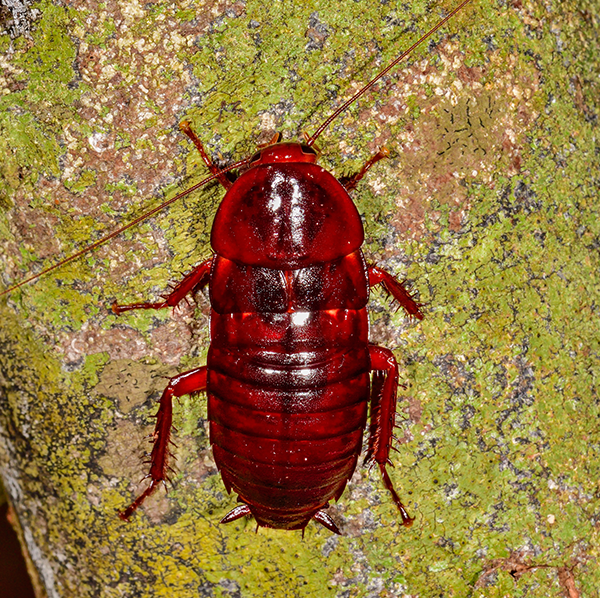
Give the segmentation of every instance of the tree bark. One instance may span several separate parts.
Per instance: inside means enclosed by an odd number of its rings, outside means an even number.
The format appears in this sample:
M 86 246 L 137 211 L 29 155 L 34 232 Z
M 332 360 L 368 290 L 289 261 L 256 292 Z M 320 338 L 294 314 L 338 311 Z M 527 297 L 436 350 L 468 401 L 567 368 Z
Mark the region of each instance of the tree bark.
M 376 291 L 371 300 L 372 342 L 392 348 L 402 368 L 398 447 L 391 476 L 416 522 L 406 530 L 376 471 L 359 468 L 339 502 L 329 509 L 345 535 L 337 537 L 314 524 L 304 534 L 254 528 L 253 522 L 217 523 L 237 503 L 225 490 L 212 459 L 205 426 L 205 397 L 184 397 L 176 407 L 177 472 L 168 496 L 160 490 L 126 523 L 116 516 L 143 487 L 141 458 L 165 378 L 206 363 L 209 303 L 205 294 L 175 312 L 112 315 L 109 304 L 154 299 L 195 264 L 210 256 L 209 229 L 223 191 L 212 183 L 100 249 L 0 299 L 0 475 L 18 520 L 40 597 L 321 596 L 593 596 L 598 588 L 598 323 L 599 289 L 598 144 L 599 7 L 591 1 L 481 0 L 471 4 L 322 134 L 320 163 L 339 177 L 352 174 L 383 145 L 392 155 L 372 168 L 353 195 L 367 230 L 367 260 L 410 280 L 424 305 L 424 322 L 410 322 Z M 314 131 L 330 113 L 452 7 L 450 2 L 311 1 L 306 3 L 115 1 L 4 2 L 0 110 L 0 208 L 1 281 L 3 289 L 70 254 L 208 175 L 196 151 L 177 128 L 187 118 L 220 166 L 250 155 L 277 130 L 290 140 Z

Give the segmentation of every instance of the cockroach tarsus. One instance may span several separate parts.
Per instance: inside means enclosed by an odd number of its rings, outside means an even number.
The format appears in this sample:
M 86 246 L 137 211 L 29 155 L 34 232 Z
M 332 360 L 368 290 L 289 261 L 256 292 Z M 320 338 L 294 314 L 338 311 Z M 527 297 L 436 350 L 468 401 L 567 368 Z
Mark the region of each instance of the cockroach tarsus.
M 168 477 L 174 397 L 207 391 L 211 447 L 227 492 L 236 491 L 239 504 L 220 521 L 224 524 L 251 514 L 259 526 L 302 531 L 313 519 L 334 533 L 341 532 L 326 511 L 330 501 L 339 499 L 356 467 L 369 417 L 369 435 L 365 462 L 378 465 L 384 483 L 398 509 L 404 526 L 413 524 L 386 470 L 392 443 L 398 381 L 398 366 L 392 351 L 369 343 L 367 303 L 371 286 L 381 285 L 412 318 L 423 319 L 420 307 L 404 285 L 384 270 L 366 263 L 361 250 L 364 239 L 363 224 L 349 194 L 372 166 L 389 155 L 384 147 L 374 154 L 355 175 L 339 180 L 318 165 L 314 143 L 332 121 L 469 2 L 465 0 L 334 112 L 303 142 L 281 142 L 279 134 L 250 158 L 220 170 L 212 161 L 187 120 L 179 126 L 197 148 L 211 175 L 203 181 L 84 249 L 1 293 L 5 294 L 90 251 L 211 180 L 217 180 L 226 192 L 214 219 L 211 235 L 212 257 L 194 268 L 161 301 L 112 306 L 113 313 L 174 307 L 188 295 L 208 286 L 210 298 L 210 345 L 206 365 L 171 378 L 160 399 L 150 458 L 149 485 L 119 516 L 126 520 Z M 238 177 L 232 180 L 231 171 L 241 167 Z

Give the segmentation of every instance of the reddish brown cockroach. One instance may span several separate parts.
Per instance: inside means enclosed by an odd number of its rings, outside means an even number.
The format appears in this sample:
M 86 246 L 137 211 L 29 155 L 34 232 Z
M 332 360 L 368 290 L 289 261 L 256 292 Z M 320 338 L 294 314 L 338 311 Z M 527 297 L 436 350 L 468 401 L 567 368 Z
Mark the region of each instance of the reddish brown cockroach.
M 469 2 L 465 0 L 337 110 L 304 142 L 281 142 L 279 134 L 253 156 L 219 171 L 186 121 L 181 130 L 193 141 L 212 174 L 204 181 L 63 261 L 3 292 L 2 295 L 82 255 L 215 178 L 227 190 L 215 218 L 210 237 L 214 256 L 193 269 L 161 302 L 111 306 L 116 315 L 130 310 L 174 307 L 188 295 L 208 285 L 211 304 L 211 341 L 207 365 L 171 378 L 160 400 L 146 490 L 120 515 L 125 520 L 166 480 L 172 422 L 172 398 L 201 391 L 207 391 L 210 443 L 226 489 L 236 491 L 240 504 L 221 520 L 225 523 L 250 514 L 260 526 L 285 529 L 304 529 L 312 518 L 337 534 L 338 528 L 326 511 L 329 501 L 339 499 L 358 462 L 368 411 L 370 416 L 367 462 L 376 462 L 406 527 L 412 523 L 386 471 L 392 440 L 399 370 L 392 351 L 369 343 L 367 305 L 370 287 L 381 284 L 413 318 L 422 319 L 420 307 L 401 283 L 387 272 L 366 264 L 360 249 L 364 239 L 362 223 L 349 193 L 373 165 L 388 154 L 381 149 L 352 177 L 339 181 L 318 165 L 314 142 L 332 121 Z M 234 182 L 224 173 L 240 167 L 242 171 Z

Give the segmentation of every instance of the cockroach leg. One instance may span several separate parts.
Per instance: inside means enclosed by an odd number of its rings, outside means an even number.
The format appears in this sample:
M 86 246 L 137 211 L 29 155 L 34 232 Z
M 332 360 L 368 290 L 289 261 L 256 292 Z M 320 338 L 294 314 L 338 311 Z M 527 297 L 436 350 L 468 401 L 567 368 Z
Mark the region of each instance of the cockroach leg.
M 143 503 L 146 498 L 155 492 L 159 485 L 167 480 L 168 461 L 170 456 L 168 449 L 172 427 L 172 398 L 194 393 L 205 390 L 207 385 L 207 367 L 203 366 L 172 378 L 161 396 L 155 429 L 153 436 L 154 442 L 150 460 L 151 464 L 150 471 L 147 476 L 151 479 L 149 486 L 144 491 L 128 508 L 118 514 L 122 519 L 127 520 L 138 507 Z
M 217 176 L 217 178 L 222 186 L 227 190 L 231 188 L 233 182 L 228 178 L 226 173 L 221 173 L 220 169 L 213 162 L 205 150 L 201 141 L 197 136 L 191 127 L 191 123 L 188 121 L 182 121 L 179 126 L 180 130 L 194 143 L 200 154 L 204 162 L 212 174 Z
M 389 457 L 396 410 L 396 401 L 398 382 L 398 365 L 393 353 L 389 349 L 373 345 L 369 345 L 369 351 L 371 362 L 371 369 L 374 373 L 371 391 L 370 422 L 370 430 L 366 460 L 376 462 L 380 469 L 384 482 L 400 512 L 403 526 L 409 527 L 414 520 L 409 516 L 386 471 L 386 465 L 390 463 Z
M 372 166 L 382 159 L 389 157 L 389 152 L 386 147 L 382 148 L 364 164 L 360 171 L 349 177 L 343 177 L 339 179 L 340 183 L 349 191 L 355 189 L 358 183 L 365 175 Z
M 369 285 L 372 287 L 380 283 L 386 291 L 393 296 L 396 301 L 404 308 L 409 315 L 419 320 L 423 320 L 423 315 L 420 309 L 420 304 L 415 301 L 409 291 L 389 273 L 375 266 L 368 267 Z
M 125 305 L 118 305 L 115 300 L 111 307 L 113 313 L 118 315 L 124 312 L 139 309 L 161 309 L 167 307 L 174 307 L 182 301 L 187 295 L 205 287 L 209 280 L 212 263 L 212 258 L 200 264 L 184 277 L 182 281 L 173 287 L 165 297 L 164 301 L 153 303 L 140 303 Z

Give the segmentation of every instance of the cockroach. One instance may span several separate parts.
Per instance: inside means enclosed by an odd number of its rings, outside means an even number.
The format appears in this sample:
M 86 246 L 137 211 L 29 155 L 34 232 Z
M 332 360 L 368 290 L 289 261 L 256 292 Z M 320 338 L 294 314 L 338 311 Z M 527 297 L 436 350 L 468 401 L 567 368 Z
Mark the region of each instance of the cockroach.
M 207 391 L 212 452 L 227 491 L 237 493 L 239 505 L 220 521 L 224 523 L 252 515 L 258 526 L 303 531 L 312 518 L 336 534 L 341 532 L 326 510 L 330 501 L 339 499 L 356 467 L 369 414 L 370 419 L 366 463 L 377 463 L 385 484 L 399 510 L 404 527 L 413 523 L 386 471 L 392 442 L 399 368 L 391 350 L 370 344 L 367 305 L 371 286 L 380 285 L 414 318 L 423 319 L 421 308 L 402 283 L 382 269 L 366 263 L 361 251 L 364 235 L 361 219 L 349 194 L 373 165 L 387 156 L 386 149 L 379 150 L 355 175 L 339 180 L 318 165 L 314 143 L 329 124 L 470 1 L 465 0 L 340 107 L 303 142 L 282 142 L 280 133 L 250 157 L 220 170 L 212 161 L 187 121 L 179 126 L 197 148 L 211 175 L 195 186 L 57 264 L 7 290 L 2 295 L 82 255 L 210 181 L 217 180 L 227 190 L 215 216 L 211 234 L 212 257 L 196 267 L 160 301 L 111 306 L 115 315 L 133 310 L 175 307 L 188 295 L 208 285 L 211 307 L 208 364 L 171 378 L 161 397 L 150 458 L 149 485 L 120 515 L 125 521 L 167 478 L 173 397 Z M 234 181 L 230 171 L 238 167 L 241 173 Z

